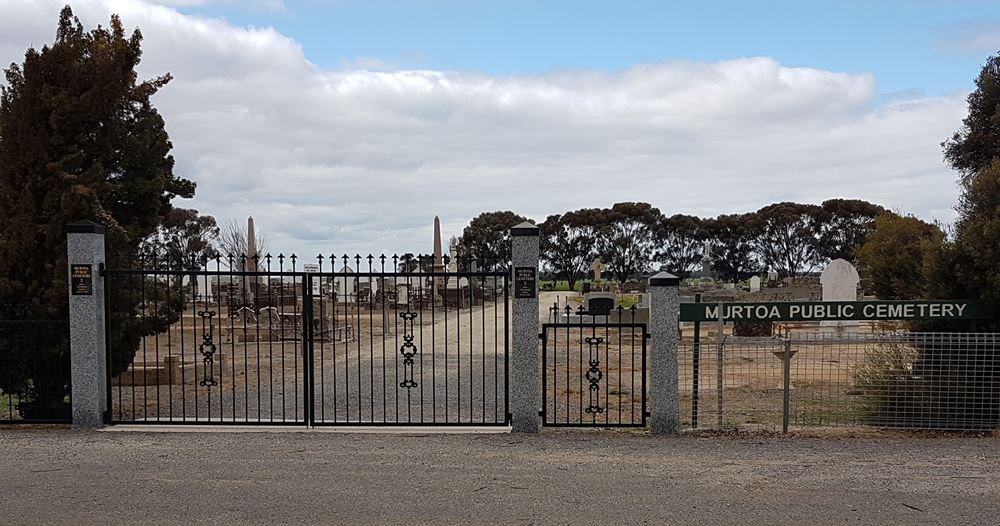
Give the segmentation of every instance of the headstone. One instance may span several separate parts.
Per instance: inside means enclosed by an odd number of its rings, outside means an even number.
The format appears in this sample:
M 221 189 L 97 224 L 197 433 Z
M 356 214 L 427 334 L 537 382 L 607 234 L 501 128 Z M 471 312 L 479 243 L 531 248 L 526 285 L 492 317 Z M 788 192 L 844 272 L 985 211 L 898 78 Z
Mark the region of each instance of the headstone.
M 710 240 L 705 240 L 703 246 L 702 264 L 702 268 L 701 275 L 704 277 L 711 277 L 712 273 L 711 267 L 712 259 L 711 251 L 712 249 L 712 245 Z
M 338 272 L 339 275 L 334 278 L 334 293 L 338 302 L 351 303 L 355 303 L 359 283 L 357 277 L 350 277 L 349 274 L 355 274 L 355 270 L 349 266 L 345 265 Z
M 449 253 L 450 261 L 449 259 L 448 270 L 450 272 L 458 272 L 458 245 L 457 238 L 453 236 L 450 240 Z
M 644 308 L 648 309 L 650 305 L 650 293 L 642 293 L 640 297 L 637 307 L 641 309 Z
M 750 278 L 749 289 L 751 293 L 755 292 L 759 292 L 761 289 L 761 281 L 760 277 L 756 275 Z
M 399 284 L 395 286 L 396 290 L 396 305 L 407 305 L 409 302 L 409 289 L 408 285 L 404 284 Z
M 836 259 L 830 263 L 822 273 L 820 279 L 822 287 L 822 301 L 857 301 L 857 290 L 860 278 L 856 268 L 849 262 L 843 259 Z M 835 327 L 839 332 L 846 326 L 856 326 L 860 324 L 855 321 L 823 321 L 820 326 L 829 327 Z
M 768 281 L 777 281 L 778 279 L 778 273 L 772 270 L 768 272 Z
M 599 282 L 601 279 L 601 275 L 602 271 L 606 268 L 600 259 L 596 259 L 593 263 L 591 267 L 592 270 L 594 274 L 593 282 Z
M 856 269 L 849 261 L 838 259 L 831 262 L 821 274 L 820 281 L 823 291 L 823 301 L 857 301 L 857 290 L 860 278 Z
M 599 292 L 593 292 L 585 296 L 584 303 L 584 307 L 589 314 L 596 315 L 600 315 L 605 316 L 610 314 L 611 310 L 615 308 L 616 298 L 615 293 Z

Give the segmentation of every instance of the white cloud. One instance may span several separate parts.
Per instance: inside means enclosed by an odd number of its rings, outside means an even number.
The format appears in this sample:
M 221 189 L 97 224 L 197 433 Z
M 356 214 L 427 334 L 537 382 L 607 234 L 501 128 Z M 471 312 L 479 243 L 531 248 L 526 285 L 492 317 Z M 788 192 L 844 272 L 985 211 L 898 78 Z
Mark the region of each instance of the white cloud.
M 779 199 L 818 202 L 831 197 L 863 198 L 929 218 L 952 220 L 956 177 L 943 166 L 939 143 L 959 125 L 965 111 L 963 94 L 938 98 L 896 97 L 880 105 L 873 76 L 784 67 L 767 57 L 745 58 L 715 63 L 671 62 L 641 65 L 616 73 L 581 71 L 506 77 L 439 71 L 326 71 L 309 64 L 297 43 L 272 29 L 239 28 L 135 0 L 80 0 L 73 6 L 87 24 L 105 23 L 111 11 L 119 13 L 128 26 L 140 26 L 145 37 L 142 73 L 150 77 L 170 70 L 176 79 L 155 97 L 175 145 L 176 173 L 199 182 L 196 200 L 182 204 L 222 217 L 253 217 L 274 239 L 273 246 L 305 252 L 429 251 L 433 214 L 441 214 L 446 236 L 458 232 L 471 217 L 485 210 L 511 209 L 541 220 L 547 214 L 627 200 L 647 200 L 667 213 L 693 213 L 704 216 L 756 209 Z M 16 3 L 0 0 L 0 59 L 18 61 L 26 45 L 50 42 L 61 0 Z

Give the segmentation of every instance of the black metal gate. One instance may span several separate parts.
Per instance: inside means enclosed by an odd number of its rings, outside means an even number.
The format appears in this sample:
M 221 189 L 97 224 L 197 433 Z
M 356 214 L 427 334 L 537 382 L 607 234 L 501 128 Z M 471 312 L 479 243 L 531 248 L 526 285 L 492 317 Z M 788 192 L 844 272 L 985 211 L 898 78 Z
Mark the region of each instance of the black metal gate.
M 637 321 L 637 308 L 619 308 L 602 313 L 593 313 L 580 310 L 574 312 L 568 307 L 562 310 L 551 308 L 551 322 L 543 324 L 541 336 L 542 342 L 543 425 L 570 427 L 644 427 L 646 423 L 646 364 L 648 331 L 646 323 Z
M 295 255 L 254 258 L 229 258 L 198 262 L 169 262 L 147 257 L 105 272 L 108 302 L 108 392 L 111 423 L 331 425 L 507 425 L 509 421 L 508 392 L 508 272 L 500 267 L 477 270 L 472 262 L 461 262 L 451 271 L 435 269 L 429 257 L 317 257 L 314 264 L 302 265 Z

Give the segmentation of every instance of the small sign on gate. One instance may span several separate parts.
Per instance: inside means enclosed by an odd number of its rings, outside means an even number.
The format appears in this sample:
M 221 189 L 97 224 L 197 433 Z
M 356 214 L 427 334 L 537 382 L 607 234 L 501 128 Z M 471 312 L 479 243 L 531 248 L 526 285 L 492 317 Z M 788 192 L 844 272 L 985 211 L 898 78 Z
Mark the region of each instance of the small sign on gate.
M 514 272 L 514 286 L 516 299 L 532 299 L 536 298 L 537 292 L 536 267 L 515 267 Z
M 319 297 L 321 293 L 320 288 L 320 279 L 317 277 L 311 277 L 311 294 L 315 297 Z M 319 273 L 319 264 L 313 263 L 307 263 L 302 266 L 305 273 Z

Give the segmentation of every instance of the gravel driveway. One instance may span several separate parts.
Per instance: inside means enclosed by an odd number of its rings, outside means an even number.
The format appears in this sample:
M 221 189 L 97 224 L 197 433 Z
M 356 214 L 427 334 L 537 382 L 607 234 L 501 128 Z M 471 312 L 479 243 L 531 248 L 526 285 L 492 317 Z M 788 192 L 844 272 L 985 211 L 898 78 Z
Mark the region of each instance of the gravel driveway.
M 218 523 L 563 524 L 652 524 L 675 523 L 737 524 L 930 523 L 952 524 L 996 522 L 1000 502 L 1000 443 L 997 438 L 953 437 L 854 438 L 850 439 L 694 437 L 664 438 L 616 432 L 545 432 L 540 435 L 379 435 L 320 433 L 163 433 L 119 432 L 76 433 L 65 430 L 0 430 L 1 523 Z

